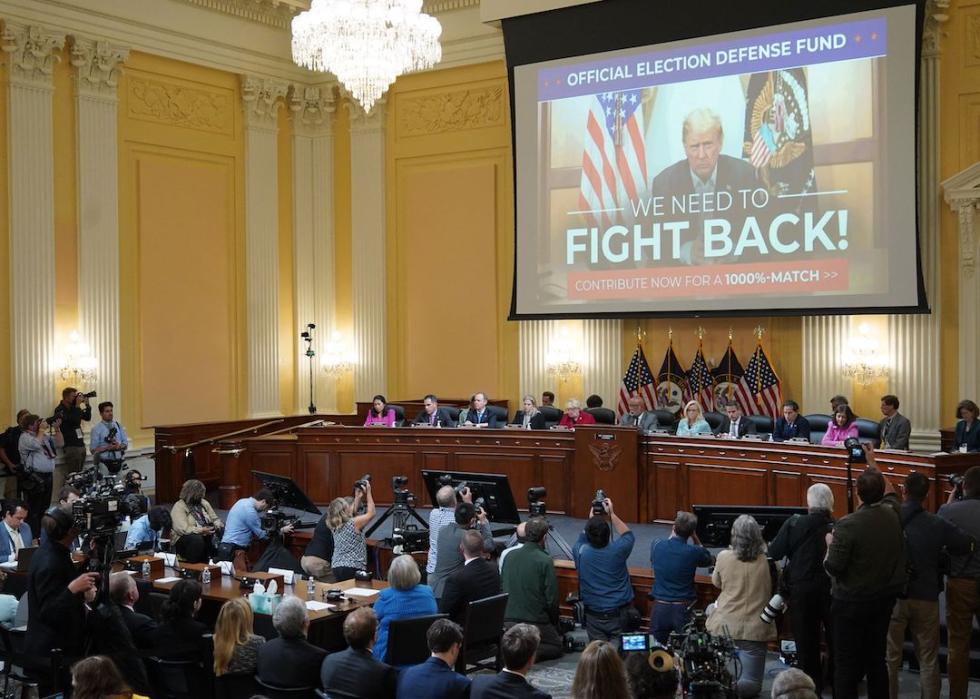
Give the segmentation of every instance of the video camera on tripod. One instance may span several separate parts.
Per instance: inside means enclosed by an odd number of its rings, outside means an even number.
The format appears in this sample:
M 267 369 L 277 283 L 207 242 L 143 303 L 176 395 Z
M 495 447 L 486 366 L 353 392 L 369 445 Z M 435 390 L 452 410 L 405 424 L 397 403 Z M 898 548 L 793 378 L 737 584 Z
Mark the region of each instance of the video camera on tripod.
M 417 552 L 428 549 L 428 524 L 415 510 L 415 497 L 407 487 L 409 480 L 408 476 L 396 475 L 391 478 L 391 487 L 393 495 L 393 503 L 380 518 L 371 524 L 364 532 L 365 537 L 371 536 L 387 519 L 392 518 L 392 531 L 386 542 L 396 554 Z M 409 523 L 414 519 L 416 523 Z
M 70 474 L 65 479 L 66 484 L 76 488 L 82 497 L 72 504 L 72 514 L 75 521 L 75 528 L 82 534 L 90 536 L 105 536 L 115 533 L 123 519 L 127 516 L 134 520 L 143 515 L 143 500 L 138 494 L 125 492 L 125 487 L 114 475 L 102 476 L 97 467 L 91 467 L 81 471 Z
M 730 669 L 731 662 L 736 652 L 734 641 L 727 635 L 711 635 L 706 628 L 707 616 L 703 610 L 694 610 L 690 621 L 681 632 L 672 632 L 669 637 L 668 648 L 679 657 L 679 667 L 682 687 L 686 696 L 715 698 L 720 697 L 735 697 L 735 680 Z

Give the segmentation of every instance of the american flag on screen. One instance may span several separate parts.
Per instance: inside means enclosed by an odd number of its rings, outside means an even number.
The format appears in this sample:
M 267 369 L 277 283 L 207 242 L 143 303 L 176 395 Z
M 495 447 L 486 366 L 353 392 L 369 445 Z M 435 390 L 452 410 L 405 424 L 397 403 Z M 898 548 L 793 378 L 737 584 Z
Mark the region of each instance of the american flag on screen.
M 712 372 L 715 379 L 716 406 L 722 403 L 736 402 L 742 410 L 743 414 L 750 415 L 758 412 L 752 393 L 745 379 L 745 373 L 732 346 L 731 340 L 720 363 Z
M 696 354 L 688 373 L 688 392 L 690 399 L 698 401 L 704 411 L 714 411 L 714 380 L 705 360 L 700 343 Z
M 637 346 L 625 374 L 620 388 L 617 406 L 617 413 L 620 417 L 628 412 L 628 398 L 638 396 L 642 398 L 648 411 L 656 408 L 656 380 L 651 371 L 641 347 Z
M 782 400 L 780 382 L 760 342 L 747 366 L 745 378 L 761 414 L 777 419 L 781 414 Z
M 600 93 L 592 98 L 586 124 L 580 191 L 580 204 L 583 210 L 594 212 L 587 216 L 591 225 L 609 226 L 618 218 L 615 210 L 623 209 L 632 214 L 628 200 L 637 200 L 645 196 L 649 187 L 645 155 L 642 90 Z

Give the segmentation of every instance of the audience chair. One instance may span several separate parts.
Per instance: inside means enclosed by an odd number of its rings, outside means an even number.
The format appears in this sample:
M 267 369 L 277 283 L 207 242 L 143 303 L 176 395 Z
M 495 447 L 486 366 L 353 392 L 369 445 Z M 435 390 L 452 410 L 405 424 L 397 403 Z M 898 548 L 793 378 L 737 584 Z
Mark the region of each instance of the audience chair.
M 436 614 L 393 621 L 389 624 L 387 650 L 385 660 L 387 664 L 394 666 L 414 665 L 423 663 L 430 655 L 427 644 L 426 635 L 429 628 L 437 619 L 448 618 L 448 614 Z
M 254 675 L 250 673 L 227 673 L 223 675 L 215 677 L 215 695 L 216 699 L 239 699 L 242 697 L 250 697 L 256 693 L 257 687 L 255 680 Z
M 9 684 L 11 679 L 36 689 L 38 683 L 37 678 L 29 674 L 24 668 L 25 657 L 14 646 L 10 631 L 6 627 L 0 626 L 0 659 L 3 665 L 2 673 L 3 677 L 2 693 L 3 697 L 11 696 Z
M 195 699 L 209 696 L 203 670 L 198 660 L 167 660 L 154 656 L 144 659 L 151 685 L 156 688 L 155 699 Z
M 591 414 L 595 419 L 598 424 L 612 425 L 616 425 L 616 415 L 614 411 L 610 409 L 602 407 L 596 408 L 588 408 L 584 411 Z
M 255 674 L 254 680 L 258 688 L 260 694 L 268 699 L 314 699 L 317 695 L 314 687 L 285 688 L 272 685 L 264 682 Z
M 492 658 L 494 663 L 495 671 L 499 672 L 501 668 L 499 645 L 503 632 L 503 624 L 509 593 L 502 593 L 489 597 L 472 601 L 468 604 L 465 615 L 463 644 L 456 665 L 456 671 L 462 674 L 466 674 L 468 666 L 472 665 L 473 672 L 482 668 L 485 661 Z
M 804 416 L 810 425 L 810 441 L 815 444 L 820 444 L 822 439 L 827 431 L 833 416 L 825 414 L 812 414 Z

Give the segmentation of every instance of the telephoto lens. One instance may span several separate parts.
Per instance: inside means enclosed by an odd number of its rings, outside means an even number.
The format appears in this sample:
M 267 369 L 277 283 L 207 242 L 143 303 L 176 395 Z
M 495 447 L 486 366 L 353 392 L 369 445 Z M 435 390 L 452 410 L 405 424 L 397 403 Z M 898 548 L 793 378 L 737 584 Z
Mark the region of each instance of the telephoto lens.
M 783 597 L 777 593 L 768 602 L 760 614 L 760 619 L 765 623 L 769 624 L 773 623 L 778 614 L 785 610 L 786 603 Z

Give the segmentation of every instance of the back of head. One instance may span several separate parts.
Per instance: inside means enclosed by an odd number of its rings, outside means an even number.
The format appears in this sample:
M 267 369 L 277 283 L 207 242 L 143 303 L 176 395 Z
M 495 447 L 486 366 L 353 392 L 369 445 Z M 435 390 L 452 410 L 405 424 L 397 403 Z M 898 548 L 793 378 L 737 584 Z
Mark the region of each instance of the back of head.
M 436 502 L 439 507 L 451 508 L 455 506 L 456 502 L 456 494 L 454 489 L 450 484 L 440 487 L 436 494 Z
M 609 642 L 595 640 L 589 643 L 583 652 L 578 662 L 570 693 L 576 699 L 605 699 L 611 697 L 630 697 L 624 665 L 616 650 Z
M 444 653 L 449 651 L 454 644 L 461 644 L 463 639 L 462 629 L 459 625 L 447 619 L 437 619 L 430 627 L 427 633 L 427 644 L 431 653 Z
M 540 644 L 540 632 L 536 626 L 525 623 L 518 623 L 507 630 L 502 637 L 500 649 L 506 668 L 510 670 L 520 670 L 526 667 L 534 657 Z
M 348 505 L 345 498 L 339 497 L 330 502 L 326 514 L 326 523 L 331 530 L 336 531 L 340 529 L 350 518 L 348 511 Z
M 121 605 L 125 603 L 128 599 L 130 591 L 136 589 L 136 583 L 132 576 L 127 572 L 121 571 L 110 574 L 109 585 L 109 591 L 110 599 L 115 603 Z
M 265 488 L 261 488 L 252 496 L 255 501 L 262 501 L 266 503 L 271 506 L 274 503 L 275 497 L 271 490 Z
M 280 637 L 287 639 L 301 638 L 305 632 L 308 616 L 305 603 L 297 597 L 287 596 L 280 602 L 273 615 L 273 625 Z
M 834 508 L 834 498 L 832 490 L 825 483 L 816 483 L 808 488 L 807 493 L 807 504 L 809 509 L 814 510 L 824 510 L 832 512 Z
M 455 521 L 459 526 L 468 526 L 476 515 L 475 505 L 467 502 L 461 502 L 456 506 L 454 515 Z
M 70 507 L 52 507 L 46 512 L 41 521 L 41 527 L 45 532 L 50 540 L 55 541 L 63 541 L 72 529 L 74 525 L 74 522 Z
M 731 547 L 739 561 L 754 562 L 765 549 L 765 545 L 762 535 L 761 527 L 751 515 L 743 514 L 738 517 L 733 524 L 731 535 Z
M 973 466 L 966 471 L 964 475 L 963 489 L 965 497 L 980 497 L 980 466 Z
M 801 670 L 796 668 L 790 668 L 776 675 L 771 688 L 772 699 L 818 699 L 813 680 Z
M 368 648 L 374 640 L 378 625 L 378 619 L 373 609 L 369 607 L 360 607 L 348 615 L 343 624 L 343 632 L 345 640 L 350 648 L 357 650 L 363 650 Z
M 545 539 L 550 528 L 548 522 L 542 517 L 532 517 L 525 523 L 525 539 L 527 542 L 539 544 Z
M 168 598 L 162 605 L 161 615 L 164 621 L 172 622 L 193 617 L 195 605 L 202 595 L 202 587 L 200 583 L 194 580 L 184 579 L 177 582 L 170 591 Z
M 125 695 L 131 691 L 123 679 L 116 665 L 109 657 L 98 655 L 82 659 L 72 666 L 72 698 L 77 699 L 103 699 L 117 695 Z
M 254 618 L 250 605 L 244 597 L 237 597 L 230 600 L 221 607 L 216 621 L 213 639 L 214 649 L 214 670 L 216 675 L 224 674 L 227 670 L 237 646 L 245 643 L 252 631 Z
M 463 535 L 461 545 L 464 553 L 467 558 L 476 558 L 481 557 L 484 553 L 484 540 L 482 534 L 475 530 L 468 530 Z
M 925 499 L 928 493 L 929 487 L 929 480 L 925 475 L 919 472 L 912 472 L 905 478 L 904 488 L 906 499 L 921 501 Z
M 588 521 L 585 528 L 586 537 L 590 545 L 594 548 L 603 548 L 608 545 L 611 535 L 608 521 L 603 516 L 592 516 Z
M 168 509 L 162 506 L 155 506 L 148 511 L 147 516 L 151 529 L 158 531 L 163 531 L 171 528 L 172 524 L 171 514 Z
M 602 407 L 603 403 L 603 399 L 599 395 L 595 394 L 592 394 L 586 398 L 586 408 L 595 408 Z
M 857 488 L 858 494 L 862 502 L 866 504 L 873 504 L 878 502 L 884 497 L 885 485 L 884 479 L 881 473 L 875 470 L 866 470 L 860 474 L 857 480 Z
M 655 670 L 650 663 L 650 655 L 646 653 L 629 653 L 626 657 L 624 663 L 628 681 L 632 697 L 648 699 L 670 699 L 675 697 L 679 681 L 677 671 L 673 667 L 665 671 Z
M 421 580 L 421 574 L 417 563 L 411 555 L 407 554 L 402 554 L 393 559 L 390 565 L 388 575 L 388 581 L 390 586 L 396 589 L 405 591 L 414 588 Z
M 679 510 L 676 514 L 673 528 L 676 534 L 680 537 L 686 539 L 692 536 L 695 532 L 697 528 L 698 518 L 692 513 Z

